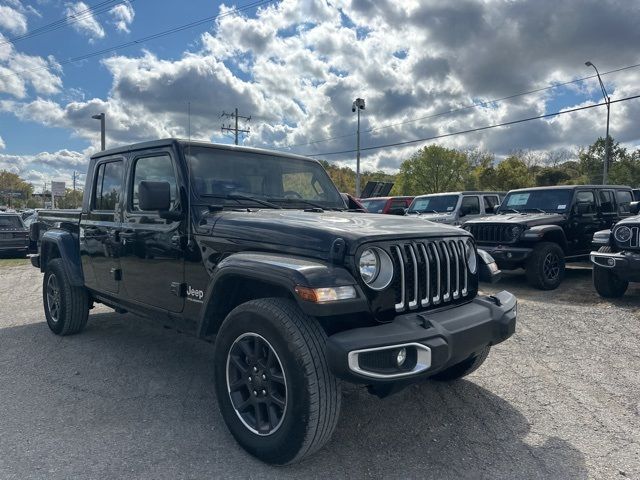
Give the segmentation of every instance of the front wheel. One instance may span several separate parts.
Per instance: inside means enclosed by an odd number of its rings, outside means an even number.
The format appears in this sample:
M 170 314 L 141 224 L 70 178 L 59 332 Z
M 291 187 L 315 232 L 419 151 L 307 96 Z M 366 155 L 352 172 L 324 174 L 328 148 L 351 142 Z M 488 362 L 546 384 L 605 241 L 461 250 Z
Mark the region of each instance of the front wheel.
M 619 298 L 624 295 L 628 287 L 629 282 L 621 279 L 617 276 L 609 269 L 594 265 L 592 275 L 594 287 L 599 295 L 604 298 Z
M 320 449 L 331 437 L 338 420 L 341 398 L 339 382 L 330 372 L 325 353 L 326 335 L 316 320 L 305 315 L 293 301 L 279 298 L 252 300 L 234 309 L 226 318 L 216 338 L 214 355 L 217 399 L 223 419 L 238 443 L 248 452 L 263 461 L 274 464 L 287 464 L 296 462 Z
M 527 262 L 526 267 L 526 273 L 529 284 L 542 290 L 552 290 L 557 288 L 563 280 L 565 273 L 565 262 L 564 253 L 562 249 L 558 244 L 550 242 L 543 242 L 536 245 Z
M 47 324 L 54 333 L 63 336 L 78 333 L 84 328 L 88 320 L 89 304 L 89 297 L 86 288 L 71 285 L 63 264 L 59 257 L 48 262 L 43 281 L 43 300 Z

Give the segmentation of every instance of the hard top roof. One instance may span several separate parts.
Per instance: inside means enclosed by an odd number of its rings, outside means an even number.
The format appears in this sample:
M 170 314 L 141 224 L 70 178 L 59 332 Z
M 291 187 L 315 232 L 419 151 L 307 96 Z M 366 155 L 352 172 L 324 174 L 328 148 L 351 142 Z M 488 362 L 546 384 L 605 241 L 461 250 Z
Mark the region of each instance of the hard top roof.
M 569 189 L 588 188 L 611 189 L 626 189 L 631 190 L 631 187 L 623 185 L 559 185 L 555 186 L 535 187 L 524 188 L 511 190 L 509 192 L 527 191 L 538 190 L 545 190 L 554 189 L 552 190 L 561 189 Z
M 92 155 L 91 158 L 100 158 L 114 155 L 127 153 L 132 151 L 158 148 L 172 146 L 185 146 L 190 145 L 196 147 L 208 147 L 218 149 L 240 152 L 274 155 L 295 159 L 304 160 L 311 162 L 317 162 L 317 160 L 307 157 L 274 150 L 259 148 L 199 141 L 174 138 L 161 139 L 121 146 L 98 152 Z
M 424 194 L 414 197 L 416 198 L 420 198 L 428 196 L 434 196 L 439 195 L 437 196 L 452 195 L 480 195 L 478 194 L 495 195 L 505 194 L 508 192 L 500 191 L 457 191 L 453 192 L 441 192 L 428 194 Z

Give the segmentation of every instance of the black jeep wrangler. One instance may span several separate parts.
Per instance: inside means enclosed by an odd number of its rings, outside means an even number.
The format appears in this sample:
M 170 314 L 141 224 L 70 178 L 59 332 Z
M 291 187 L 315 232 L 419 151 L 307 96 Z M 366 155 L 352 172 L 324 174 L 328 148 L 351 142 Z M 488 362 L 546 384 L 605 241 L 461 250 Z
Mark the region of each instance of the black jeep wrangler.
M 511 190 L 497 210 L 498 215 L 465 222 L 463 228 L 472 233 L 478 245 L 494 257 L 499 267 L 505 270 L 524 268 L 529 282 L 532 286 L 545 290 L 556 289 L 564 278 L 565 262 L 587 260 L 594 232 L 610 227 L 620 219 L 631 215 L 630 208 L 632 194 L 629 186 L 577 185 Z
M 386 395 L 407 384 L 427 379 L 452 380 L 468 375 L 484 362 L 491 347 L 513 335 L 516 319 L 516 299 L 506 291 L 489 297 L 477 294 L 479 277 L 498 270 L 488 254 L 478 251 L 471 235 L 463 230 L 409 218 L 348 212 L 339 192 L 317 160 L 269 151 L 168 139 L 99 152 L 90 161 L 82 211 L 44 210 L 31 233 L 40 239 L 39 253 L 31 262 L 44 272 L 43 297 L 47 323 L 54 334 L 65 335 L 82 331 L 94 302 L 149 317 L 215 342 L 214 350 L 217 400 L 225 422 L 238 442 L 250 453 L 267 462 L 281 464 L 295 462 L 319 449 L 332 435 L 341 409 L 340 380 L 369 386 L 373 394 Z
M 616 224 L 613 229 L 596 232 L 593 238 L 593 246 L 599 250 L 591 252 L 590 258 L 593 265 L 593 284 L 599 295 L 605 298 L 617 298 L 623 296 L 627 289 L 629 282 L 640 282 L 640 216 L 633 216 L 625 219 Z M 631 206 L 631 212 L 637 215 L 639 206 L 638 202 L 633 202 Z

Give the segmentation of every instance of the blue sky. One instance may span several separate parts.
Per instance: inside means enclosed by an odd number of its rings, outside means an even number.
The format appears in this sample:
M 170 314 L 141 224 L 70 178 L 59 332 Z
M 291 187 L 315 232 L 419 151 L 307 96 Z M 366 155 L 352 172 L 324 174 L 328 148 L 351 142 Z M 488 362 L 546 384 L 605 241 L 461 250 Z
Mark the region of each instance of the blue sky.
M 96 0 L 85 3 L 68 0 L 0 0 L 0 168 L 17 172 L 38 186 L 44 180 L 69 180 L 74 170 L 84 171 L 88 156 L 99 147 L 99 123 L 89 117 L 104 110 L 107 115 L 107 144 L 111 146 L 173 135 L 186 136 L 186 104 L 192 104 L 192 136 L 219 142 L 231 141 L 220 132 L 220 113 L 238 107 L 242 115 L 251 115 L 250 134 L 241 138 L 244 144 L 288 149 L 302 154 L 322 154 L 354 148 L 355 119 L 350 109 L 354 97 L 365 97 L 368 103 L 363 118 L 363 147 L 435 136 L 601 102 L 601 95 L 596 78 L 502 101 L 480 108 L 460 109 L 465 106 L 577 79 L 594 74 L 583 62 L 591 60 L 604 72 L 640 63 L 640 53 L 630 45 L 640 45 L 640 3 L 605 0 L 525 1 L 479 0 L 399 2 L 388 0 L 280 0 L 229 15 L 230 9 L 254 3 L 250 0 L 225 3 L 203 0 Z M 530 150 L 541 157 L 560 150 L 571 155 L 604 134 L 605 109 L 599 108 L 510 127 L 451 137 L 439 142 L 447 147 L 488 150 L 499 159 L 515 150 Z M 640 102 L 629 102 L 612 106 L 612 136 L 632 149 L 640 144 Z M 58 68 L 55 64 L 222 13 L 227 15 L 191 29 Z M 640 93 L 640 67 L 602 75 L 612 100 Z M 407 147 L 375 150 L 363 154 L 364 168 L 394 171 L 421 143 Z M 44 34 L 9 43 L 13 36 L 33 33 L 45 25 L 91 7 L 105 10 Z M 320 156 L 353 167 L 354 154 Z M 458 110 L 450 115 L 433 115 L 447 110 Z

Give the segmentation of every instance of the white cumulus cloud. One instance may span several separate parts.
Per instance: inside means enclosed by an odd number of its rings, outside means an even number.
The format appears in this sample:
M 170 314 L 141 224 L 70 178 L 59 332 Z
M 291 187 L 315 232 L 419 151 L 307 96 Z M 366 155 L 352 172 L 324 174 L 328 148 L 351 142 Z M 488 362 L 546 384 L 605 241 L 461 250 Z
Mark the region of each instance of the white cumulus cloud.
M 122 32 L 129 33 L 130 31 L 129 26 L 133 21 L 135 14 L 135 12 L 131 4 L 127 1 L 113 7 L 109 12 L 112 16 L 116 29 Z
M 83 2 L 78 2 L 74 3 L 67 3 L 65 12 L 67 16 L 73 17 L 76 20 L 70 25 L 78 32 L 87 35 L 91 40 L 100 39 L 105 37 L 105 32 L 103 27 L 97 20 L 89 9 L 90 7 Z
M 5 5 L 0 5 L 0 29 L 3 29 L 13 34 L 18 34 L 18 35 L 26 33 L 27 29 L 27 20 L 26 15 L 15 9 Z

